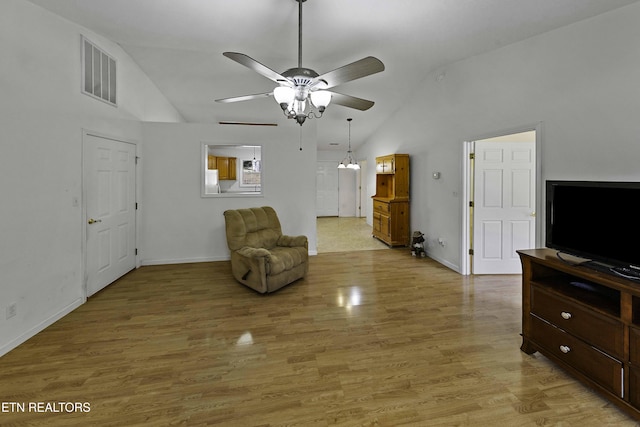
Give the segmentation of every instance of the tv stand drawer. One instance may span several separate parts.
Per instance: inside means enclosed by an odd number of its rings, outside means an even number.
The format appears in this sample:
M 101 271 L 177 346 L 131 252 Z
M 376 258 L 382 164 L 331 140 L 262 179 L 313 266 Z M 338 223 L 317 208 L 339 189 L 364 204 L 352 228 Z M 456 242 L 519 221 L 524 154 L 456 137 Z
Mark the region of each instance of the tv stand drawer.
M 595 312 L 590 306 L 579 303 L 563 295 L 557 294 L 538 284 L 531 284 L 531 313 L 582 339 L 589 344 L 599 348 L 609 354 L 622 359 L 624 350 L 624 325 L 620 320 Z
M 547 355 L 564 364 L 581 372 L 617 396 L 622 398 L 622 363 L 591 346 L 578 338 L 550 324 L 534 315 L 530 315 L 532 327 L 532 337 L 533 342 L 546 350 Z

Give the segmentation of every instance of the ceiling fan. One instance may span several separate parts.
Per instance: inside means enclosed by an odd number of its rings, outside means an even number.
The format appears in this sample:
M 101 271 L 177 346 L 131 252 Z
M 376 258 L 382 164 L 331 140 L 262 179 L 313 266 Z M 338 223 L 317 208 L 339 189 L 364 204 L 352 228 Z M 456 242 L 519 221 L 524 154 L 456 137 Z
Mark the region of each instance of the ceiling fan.
M 344 66 L 320 75 L 312 69 L 302 67 L 302 4 L 307 0 L 295 0 L 299 4 L 298 45 L 298 66 L 287 70 L 280 74 L 269 68 L 245 54 L 234 52 L 224 52 L 223 55 L 245 66 L 279 84 L 272 92 L 219 99 L 215 102 L 228 103 L 256 99 L 265 97 L 274 96 L 287 118 L 294 119 L 301 126 L 307 118 L 320 118 L 330 102 L 363 111 L 372 107 L 375 102 L 327 90 L 341 84 L 383 71 L 385 67 L 379 59 L 369 56 Z M 316 108 L 319 114 L 313 111 L 312 107 Z

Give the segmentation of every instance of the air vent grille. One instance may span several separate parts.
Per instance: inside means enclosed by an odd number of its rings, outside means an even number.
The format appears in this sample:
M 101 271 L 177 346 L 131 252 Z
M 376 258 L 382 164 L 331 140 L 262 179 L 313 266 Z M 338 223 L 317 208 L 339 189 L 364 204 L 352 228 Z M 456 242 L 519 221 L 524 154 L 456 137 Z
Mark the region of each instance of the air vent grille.
M 90 96 L 115 106 L 117 106 L 116 97 L 117 92 L 116 89 L 116 60 L 86 38 L 82 37 L 82 92 Z

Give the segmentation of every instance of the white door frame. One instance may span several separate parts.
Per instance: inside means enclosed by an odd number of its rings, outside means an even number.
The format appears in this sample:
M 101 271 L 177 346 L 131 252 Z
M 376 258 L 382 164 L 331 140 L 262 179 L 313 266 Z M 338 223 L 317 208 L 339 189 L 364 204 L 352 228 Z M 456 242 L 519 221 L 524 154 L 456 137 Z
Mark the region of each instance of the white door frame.
M 85 180 L 86 171 L 85 170 L 86 140 L 88 136 L 91 136 L 134 145 L 136 154 L 135 165 L 136 163 L 135 172 L 136 177 L 135 194 L 136 206 L 138 203 L 138 196 L 140 193 L 141 184 L 140 175 L 140 168 L 138 167 L 139 153 L 139 146 L 137 141 L 109 135 L 83 128 L 82 131 L 82 168 L 81 192 L 82 196 L 82 221 L 81 225 L 82 229 L 81 233 L 82 237 L 81 247 L 82 253 L 82 267 L 83 289 L 84 293 L 83 298 L 83 303 L 87 301 L 88 288 L 87 247 L 87 205 L 86 207 L 87 198 L 86 194 L 87 188 L 87 184 Z M 140 210 L 136 208 L 135 215 L 135 246 L 137 249 L 139 238 Z M 136 250 L 135 257 L 135 268 L 140 268 L 140 260 L 139 255 Z
M 366 178 L 367 160 L 362 160 L 357 162 L 361 168 L 358 172 L 357 185 L 358 199 L 356 209 L 356 216 L 361 217 L 366 217 L 368 209 L 369 204 L 369 200 L 367 196 L 367 183 Z
M 474 141 L 499 137 L 507 135 L 531 131 L 535 131 L 536 135 L 535 147 L 536 153 L 535 165 L 536 175 L 536 212 L 538 212 L 535 219 L 536 229 L 536 246 L 540 247 L 544 241 L 542 237 L 543 229 L 542 225 L 543 223 L 544 201 L 542 195 L 543 182 L 542 177 L 542 155 L 543 123 L 539 122 L 532 125 L 526 125 L 502 131 L 479 136 L 475 137 L 463 142 L 462 175 L 463 188 L 462 195 L 462 218 L 461 267 L 460 271 L 462 275 L 470 275 L 472 267 L 471 257 L 468 253 L 472 247 L 472 221 L 471 210 L 469 204 L 473 196 L 473 187 L 474 171 L 473 164 L 470 159 L 470 154 L 474 152 Z

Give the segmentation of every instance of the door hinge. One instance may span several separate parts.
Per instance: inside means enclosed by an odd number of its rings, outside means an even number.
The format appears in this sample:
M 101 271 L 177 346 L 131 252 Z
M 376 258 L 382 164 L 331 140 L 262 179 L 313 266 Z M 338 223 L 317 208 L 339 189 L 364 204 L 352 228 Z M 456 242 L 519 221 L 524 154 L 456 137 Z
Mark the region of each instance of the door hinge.
M 469 155 L 469 159 L 472 160 L 476 159 L 475 158 L 475 153 L 470 153 Z
M 473 249 L 469 249 L 468 254 L 470 255 L 474 255 L 474 251 Z
M 469 201 L 469 207 L 474 207 L 474 202 L 473 201 Z
M 135 248 L 135 255 L 138 255 L 138 248 Z
M 137 156 L 135 158 L 135 164 L 137 165 L 140 158 L 141 157 Z
M 135 205 L 135 210 L 138 210 L 138 202 L 136 202 Z

